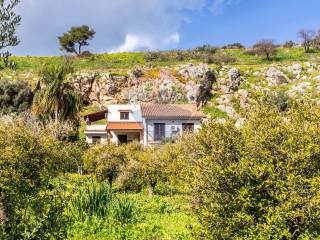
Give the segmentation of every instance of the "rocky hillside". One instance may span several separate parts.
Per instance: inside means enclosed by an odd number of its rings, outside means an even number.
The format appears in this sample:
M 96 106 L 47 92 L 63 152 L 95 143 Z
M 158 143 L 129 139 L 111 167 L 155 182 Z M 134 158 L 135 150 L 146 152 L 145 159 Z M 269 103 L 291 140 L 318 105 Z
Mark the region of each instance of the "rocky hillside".
M 201 60 L 187 60 L 175 62 L 144 62 L 137 53 L 124 55 L 128 58 L 109 61 L 115 64 L 121 63 L 121 68 L 111 68 L 110 66 L 95 68 L 81 67 L 81 61 L 92 61 L 90 60 L 80 60 L 76 63 L 78 67 L 76 73 L 69 77 L 81 94 L 85 102 L 89 106 L 103 107 L 113 103 L 133 103 L 144 102 L 167 103 L 195 103 L 200 93 L 200 89 L 208 76 L 215 74 L 215 79 L 213 79 L 212 98 L 203 109 L 210 117 L 221 118 L 228 116 L 241 120 L 245 111 L 258 101 L 267 97 L 272 97 L 278 101 L 286 101 L 290 99 L 307 99 L 311 101 L 320 101 L 320 63 L 318 54 L 309 55 L 302 55 L 301 50 L 290 52 L 286 49 L 285 61 L 263 61 L 257 58 L 244 56 L 242 52 L 231 52 L 237 61 L 227 64 L 208 64 Z M 24 69 L 23 71 L 9 72 L 1 72 L 0 76 L 9 79 L 25 79 L 34 84 L 38 81 L 36 70 Z M 129 59 L 130 66 L 126 65 L 125 59 Z
M 214 69 L 210 68 L 207 64 L 185 64 L 170 68 L 166 67 L 160 68 L 137 68 L 130 70 L 127 74 L 119 75 L 108 72 L 95 72 L 79 73 L 72 76 L 72 80 L 75 84 L 88 104 L 104 106 L 113 103 L 132 103 L 145 102 L 168 103 L 195 103 L 198 96 L 201 84 L 208 72 L 215 72 L 217 78 L 213 86 L 212 99 L 204 109 L 208 114 L 214 117 L 222 117 L 227 115 L 234 118 L 240 118 L 242 112 L 263 97 L 279 94 L 283 94 L 289 98 L 303 98 L 316 101 L 320 100 L 320 64 L 305 62 L 304 63 L 282 64 L 275 64 L 256 66 L 247 66 L 227 65 Z

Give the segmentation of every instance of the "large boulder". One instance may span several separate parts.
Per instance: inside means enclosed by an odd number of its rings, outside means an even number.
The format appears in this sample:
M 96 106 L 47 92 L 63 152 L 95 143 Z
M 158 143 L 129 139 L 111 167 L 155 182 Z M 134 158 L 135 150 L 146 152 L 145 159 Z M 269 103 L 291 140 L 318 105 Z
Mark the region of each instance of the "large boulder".
M 191 63 L 189 64 L 180 66 L 179 68 L 179 72 L 185 79 L 189 79 L 195 80 L 204 78 L 207 72 L 212 70 L 210 68 L 207 64 L 203 64 L 195 65 Z
M 277 86 L 290 82 L 290 80 L 285 74 L 275 67 L 271 67 L 267 70 L 266 74 L 266 78 L 269 86 Z
M 152 80 L 144 81 L 142 84 L 125 89 L 122 92 L 122 100 L 125 102 L 132 103 L 132 104 L 141 102 L 166 103 L 175 103 L 181 101 L 186 101 L 186 96 L 187 94 L 183 84 L 177 81 L 173 81 L 168 79 L 156 79 Z

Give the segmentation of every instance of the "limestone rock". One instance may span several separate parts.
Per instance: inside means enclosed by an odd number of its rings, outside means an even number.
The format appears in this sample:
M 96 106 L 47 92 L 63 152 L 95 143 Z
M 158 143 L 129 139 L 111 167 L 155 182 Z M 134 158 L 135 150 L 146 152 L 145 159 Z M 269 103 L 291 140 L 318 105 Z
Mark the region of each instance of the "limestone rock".
M 189 64 L 180 66 L 179 73 L 186 79 L 202 79 L 208 71 L 212 71 L 211 70 L 207 64 L 203 64 L 195 65 L 191 63 Z
M 310 89 L 311 91 L 312 85 L 310 82 L 302 82 L 294 86 L 289 90 L 287 92 L 288 96 L 292 97 L 293 98 L 297 97 L 298 95 L 302 95 L 306 94 Z
M 269 86 L 276 86 L 284 84 L 289 82 L 290 80 L 285 74 L 275 67 L 271 67 L 267 70 L 266 75 L 266 76 L 268 83 Z

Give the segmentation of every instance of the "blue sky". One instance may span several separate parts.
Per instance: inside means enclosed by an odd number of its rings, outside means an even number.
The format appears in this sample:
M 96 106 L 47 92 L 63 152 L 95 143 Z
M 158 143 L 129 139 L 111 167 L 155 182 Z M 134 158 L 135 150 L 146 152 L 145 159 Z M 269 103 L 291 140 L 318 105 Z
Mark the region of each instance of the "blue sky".
M 63 53 L 59 50 L 57 37 L 71 27 L 86 24 L 94 28 L 97 34 L 88 49 L 95 53 L 165 49 L 178 49 L 189 48 L 203 44 L 222 45 L 234 42 L 240 42 L 248 46 L 261 39 L 272 39 L 279 43 L 289 40 L 294 40 L 298 41 L 296 32 L 301 28 L 316 29 L 320 28 L 320 0 L 314 0 L 183 0 L 97 0 L 93 1 L 81 0 L 23 0 L 17 10 L 22 16 L 22 24 L 18 32 L 22 43 L 12 51 L 17 55 L 59 55 Z

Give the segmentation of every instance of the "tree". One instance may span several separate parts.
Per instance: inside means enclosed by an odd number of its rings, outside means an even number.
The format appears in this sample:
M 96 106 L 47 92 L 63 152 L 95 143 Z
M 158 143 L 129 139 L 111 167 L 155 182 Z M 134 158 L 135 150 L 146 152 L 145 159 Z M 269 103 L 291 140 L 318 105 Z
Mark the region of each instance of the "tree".
M 319 29 L 316 36 L 315 36 L 313 40 L 313 44 L 315 48 L 320 49 L 320 29 Z
M 193 176 L 190 186 L 194 191 L 194 197 L 201 202 L 196 211 L 204 228 L 204 239 L 312 239 L 320 236 L 319 223 L 320 192 L 319 187 L 320 167 L 319 163 L 320 157 L 320 132 L 318 121 L 320 114 L 318 106 L 298 104 L 284 115 L 279 113 L 276 109 L 263 107 L 258 111 L 250 113 L 246 122 L 241 128 L 237 128 L 231 120 L 224 124 L 213 122 L 209 123 L 202 129 L 194 143 L 198 157 L 192 168 Z
M 21 19 L 22 18 L 13 11 L 16 6 L 20 3 L 20 0 L 11 0 L 8 4 L 6 0 L 0 0 L 0 51 L 2 51 L 7 48 L 17 46 L 20 42 L 17 36 L 16 35 L 16 28 L 20 25 Z M 6 67 L 13 66 L 13 65 L 14 64 L 9 61 L 9 57 L 11 56 L 11 52 L 7 51 L 5 52 L 0 53 L 0 57 L 4 63 L 5 68 Z
M 33 93 L 27 82 L 21 81 L 9 81 L 1 78 L 0 83 L 0 113 L 6 114 L 11 113 L 20 113 L 30 108 L 32 103 L 33 97 Z
M 120 146 L 117 146 L 113 144 L 107 144 L 103 145 L 97 145 L 87 150 L 83 157 L 84 165 L 84 169 L 91 173 L 94 173 L 101 182 L 106 180 L 109 184 L 111 190 L 114 181 L 122 168 L 126 163 L 126 150 L 124 145 Z
M 62 36 L 58 37 L 61 48 L 63 50 L 70 53 L 74 53 L 78 56 L 82 55 L 81 49 L 82 51 L 82 47 L 87 46 L 89 45 L 88 41 L 93 39 L 95 34 L 94 30 L 85 25 L 78 27 L 73 27 L 67 32 L 62 35 Z
M 40 72 L 41 81 L 41 89 L 36 92 L 33 103 L 33 113 L 37 116 L 43 119 L 50 118 L 54 118 L 57 125 L 59 120 L 72 120 L 77 121 L 79 112 L 81 107 L 81 103 L 79 93 L 75 89 L 73 85 L 67 80 L 67 76 L 74 72 L 71 61 L 67 61 L 60 65 L 48 64 L 44 65 L 44 66 Z
M 306 54 L 310 52 L 311 45 L 312 47 L 313 40 L 315 33 L 313 30 L 303 29 L 301 29 L 298 33 L 298 37 L 302 39 L 302 44 L 304 48 Z
M 272 40 L 260 40 L 262 41 L 258 41 L 253 47 L 253 51 L 256 55 L 265 56 L 267 60 L 271 60 L 271 56 L 275 55 L 276 53 L 276 46 Z
M 42 132 L 37 133 L 20 122 L 6 123 L 0 122 L 0 129 L 0 215 L 2 215 L 2 221 L 0 218 L 0 239 L 66 239 L 66 223 L 63 214 L 64 206 L 58 193 L 50 183 L 51 179 L 55 177 L 62 172 L 63 161 L 63 157 L 60 151 L 63 147 L 62 143 L 47 135 Z

